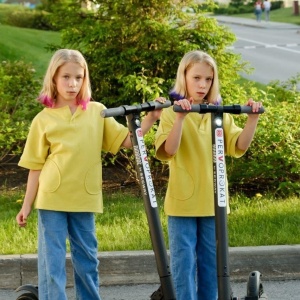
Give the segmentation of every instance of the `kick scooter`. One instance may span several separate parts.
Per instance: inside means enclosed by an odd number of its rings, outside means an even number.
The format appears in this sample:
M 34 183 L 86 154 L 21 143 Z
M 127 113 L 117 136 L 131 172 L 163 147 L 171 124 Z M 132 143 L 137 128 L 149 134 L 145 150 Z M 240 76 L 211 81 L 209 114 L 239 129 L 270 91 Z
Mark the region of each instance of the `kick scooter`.
M 145 144 L 141 127 L 140 113 L 144 111 L 150 111 L 165 108 L 171 106 L 171 102 L 169 100 L 162 104 L 156 101 L 150 102 L 146 102 L 142 104 L 131 106 L 126 105 L 115 108 L 106 109 L 101 112 L 101 117 L 107 117 L 126 116 L 128 126 L 132 143 L 135 160 L 137 175 L 142 194 L 149 227 L 151 241 L 155 256 L 157 268 L 160 279 L 161 287 L 151 295 L 151 300 L 171 300 L 176 299 L 170 268 L 168 262 L 168 258 L 163 235 L 156 198 L 155 192 L 150 169 L 147 157 L 147 150 Z
M 171 101 L 167 101 L 163 104 L 156 101 L 151 102 L 146 102 L 142 104 L 130 106 L 126 105 L 114 108 L 105 109 L 101 112 L 101 116 L 105 118 L 108 117 L 125 116 L 127 120 L 130 136 L 132 142 L 138 179 L 142 194 L 149 227 L 151 241 L 155 256 L 157 268 L 160 279 L 161 286 L 151 296 L 150 300 L 176 300 L 172 278 L 168 262 L 168 258 L 161 225 L 156 197 L 150 169 L 147 157 L 147 152 L 141 128 L 140 113 L 144 111 L 150 111 L 165 108 L 171 106 Z M 38 287 L 36 286 L 27 284 L 16 289 L 16 292 L 25 291 L 24 294 L 20 295 L 16 300 L 38 300 Z
M 259 271 L 254 271 L 249 274 L 247 285 L 247 295 L 243 298 L 233 296 L 230 283 L 230 273 L 229 262 L 228 241 L 227 218 L 227 210 L 226 179 L 225 149 L 223 126 L 223 113 L 240 114 L 245 113 L 249 114 L 253 113 L 251 106 L 230 105 L 226 106 L 199 104 L 194 104 L 189 111 L 181 109 L 182 106 L 174 105 L 173 110 L 176 112 L 196 112 L 202 114 L 211 113 L 212 150 L 213 164 L 214 199 L 215 205 L 216 238 L 217 266 L 218 292 L 218 300 L 246 300 L 267 299 L 267 296 L 263 292 L 263 287 L 260 279 L 261 275 Z M 261 108 L 258 113 L 260 114 L 264 112 L 264 108 Z

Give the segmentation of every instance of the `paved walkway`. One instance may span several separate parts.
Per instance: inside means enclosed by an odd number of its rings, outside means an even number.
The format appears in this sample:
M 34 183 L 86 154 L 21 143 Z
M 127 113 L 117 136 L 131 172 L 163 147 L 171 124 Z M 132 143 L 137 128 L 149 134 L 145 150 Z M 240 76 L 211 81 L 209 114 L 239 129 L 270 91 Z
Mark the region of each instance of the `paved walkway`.
M 256 22 L 255 18 L 251 19 L 235 17 L 231 16 L 219 15 L 221 16 L 214 16 L 218 21 L 220 23 L 227 24 L 225 23 L 232 24 L 261 28 L 266 29 L 279 29 L 277 30 L 294 29 L 299 30 L 299 34 L 300 32 L 300 26 L 292 24 L 279 22 L 267 22 L 263 20 L 260 22 Z

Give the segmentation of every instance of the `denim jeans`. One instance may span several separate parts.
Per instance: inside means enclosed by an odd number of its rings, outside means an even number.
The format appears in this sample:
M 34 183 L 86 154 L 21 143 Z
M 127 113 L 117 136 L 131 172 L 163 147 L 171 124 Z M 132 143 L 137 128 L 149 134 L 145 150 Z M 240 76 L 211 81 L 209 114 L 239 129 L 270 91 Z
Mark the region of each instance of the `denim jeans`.
M 101 300 L 99 293 L 99 281 L 98 268 L 99 262 L 97 256 L 97 241 L 95 235 L 94 213 L 63 212 L 44 210 L 38 210 L 38 282 L 39 300 L 66 300 L 67 298 L 65 289 L 66 285 L 66 239 L 69 238 L 70 243 L 71 255 L 74 272 L 74 280 L 76 299 L 81 300 Z
M 177 300 L 216 300 L 218 292 L 217 287 L 216 251 L 215 224 L 215 217 L 180 217 L 168 216 L 168 227 L 170 250 L 170 261 L 171 269 Z

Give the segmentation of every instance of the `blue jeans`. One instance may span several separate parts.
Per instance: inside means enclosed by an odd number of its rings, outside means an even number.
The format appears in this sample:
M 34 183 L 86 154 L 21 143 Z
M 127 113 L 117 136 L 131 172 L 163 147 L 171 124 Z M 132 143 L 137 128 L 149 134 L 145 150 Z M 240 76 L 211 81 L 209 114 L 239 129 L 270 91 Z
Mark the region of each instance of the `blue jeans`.
M 216 254 L 215 221 L 214 217 L 180 217 L 168 216 L 168 226 L 170 253 L 170 265 L 176 293 L 176 300 L 216 300 L 218 292 L 217 283 Z
M 39 300 L 66 300 L 67 298 L 65 290 L 66 286 L 66 239 L 69 238 L 71 251 L 72 262 L 74 270 L 74 275 L 76 299 L 81 300 L 101 300 L 99 293 L 99 281 L 98 268 L 99 262 L 97 256 L 97 241 L 95 235 L 94 213 L 73 213 L 44 210 L 38 210 L 38 282 Z

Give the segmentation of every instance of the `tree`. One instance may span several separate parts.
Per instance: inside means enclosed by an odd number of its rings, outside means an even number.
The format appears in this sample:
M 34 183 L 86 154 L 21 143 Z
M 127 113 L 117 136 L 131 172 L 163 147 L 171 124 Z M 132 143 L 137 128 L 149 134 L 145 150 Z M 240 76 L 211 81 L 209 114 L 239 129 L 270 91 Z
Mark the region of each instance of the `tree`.
M 238 72 L 246 66 L 239 62 L 239 57 L 226 49 L 234 42 L 235 37 L 226 27 L 218 25 L 216 20 L 207 14 L 215 6 L 212 1 L 196 6 L 193 0 L 179 1 L 155 0 L 96 0 L 92 1 L 96 10 L 89 11 L 82 8 L 83 1 L 58 1 L 52 19 L 55 26 L 62 24 L 62 47 L 71 47 L 80 50 L 88 61 L 92 81 L 93 97 L 96 101 L 100 101 L 109 106 L 115 106 L 151 100 L 160 94 L 167 96 L 175 78 L 179 61 L 185 52 L 194 49 L 201 49 L 211 54 L 218 62 L 221 83 L 225 98 L 237 94 L 234 82 L 238 77 Z

